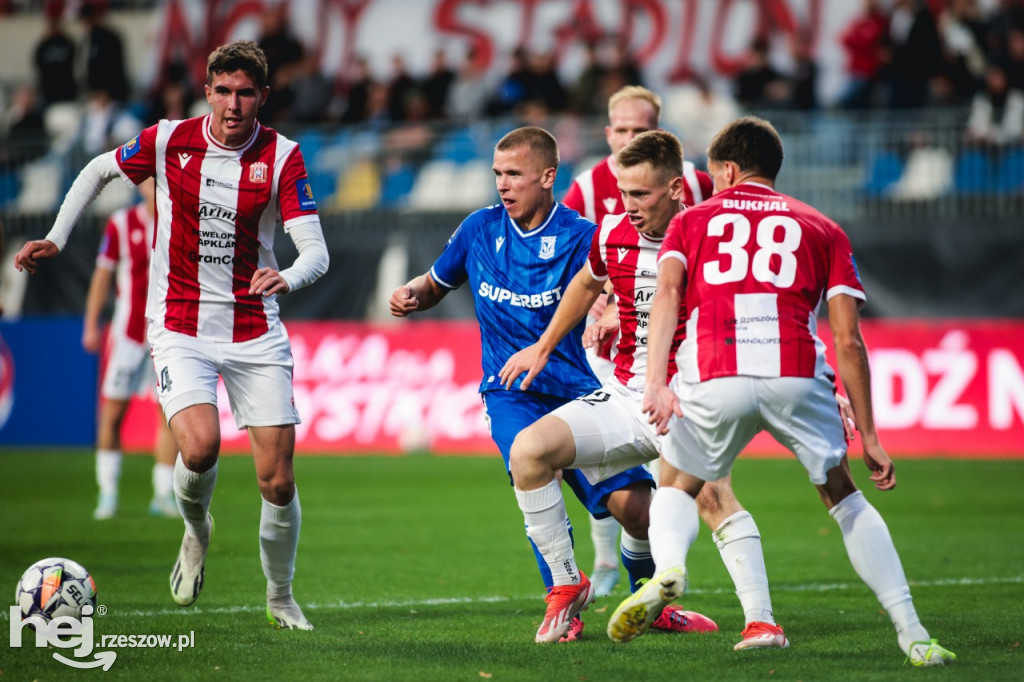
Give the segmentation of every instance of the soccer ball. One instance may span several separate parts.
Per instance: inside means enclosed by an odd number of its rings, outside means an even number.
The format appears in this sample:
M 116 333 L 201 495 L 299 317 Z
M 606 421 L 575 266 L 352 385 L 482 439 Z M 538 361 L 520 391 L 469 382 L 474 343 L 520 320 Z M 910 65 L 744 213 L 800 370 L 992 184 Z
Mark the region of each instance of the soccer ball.
M 38 617 L 47 622 L 54 618 L 70 616 L 76 618 L 81 618 L 83 607 L 87 605 L 96 608 L 96 589 L 94 580 L 85 568 L 77 562 L 65 558 L 53 557 L 37 561 L 25 571 L 18 583 L 16 593 L 16 602 L 21 611 L 22 618 Z

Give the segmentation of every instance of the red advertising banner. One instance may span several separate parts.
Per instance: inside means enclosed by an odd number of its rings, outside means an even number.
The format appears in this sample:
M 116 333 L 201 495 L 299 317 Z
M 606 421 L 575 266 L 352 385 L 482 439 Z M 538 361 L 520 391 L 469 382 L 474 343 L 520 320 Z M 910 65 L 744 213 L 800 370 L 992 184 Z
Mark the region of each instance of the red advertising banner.
M 480 378 L 480 347 L 476 323 L 412 321 L 390 325 L 332 322 L 293 322 L 288 325 L 295 359 L 295 398 L 303 423 L 296 428 L 299 453 L 396 453 L 419 450 L 458 454 L 494 454 L 477 389 Z M 1024 321 L 866 321 L 862 324 L 871 359 L 875 416 L 885 447 L 898 456 L 945 456 L 1024 457 Z M 144 451 L 152 445 L 156 414 L 153 403 L 141 399 L 133 404 L 126 421 L 125 448 Z M 235 427 L 223 386 L 219 398 L 224 452 L 248 452 L 246 434 Z M 763 433 L 747 451 L 759 455 L 781 455 L 784 451 Z M 831 341 L 826 323 L 820 332 L 827 345 Z M 856 440 L 851 452 L 860 453 Z

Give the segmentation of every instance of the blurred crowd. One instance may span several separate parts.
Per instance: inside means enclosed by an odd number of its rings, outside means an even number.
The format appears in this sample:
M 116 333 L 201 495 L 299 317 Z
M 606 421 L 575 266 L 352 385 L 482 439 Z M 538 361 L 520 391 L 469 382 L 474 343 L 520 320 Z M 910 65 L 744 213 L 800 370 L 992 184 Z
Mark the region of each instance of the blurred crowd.
M 271 93 L 260 119 L 271 125 L 322 123 L 408 129 L 435 121 L 512 116 L 539 123 L 552 114 L 603 115 L 609 94 L 626 84 L 644 84 L 644 74 L 625 44 L 616 35 L 598 34 L 584 48 L 584 63 L 571 80 L 559 73 L 557 51 L 534 52 L 521 47 L 499 57 L 501 67 L 485 71 L 472 51 L 452 64 L 447 50 L 437 49 L 429 64 L 411 66 L 401 54 L 392 55 L 388 68 L 374 72 L 367 57 L 357 56 L 345 73 L 329 77 L 289 27 L 287 2 L 268 5 L 261 18 L 259 43 L 268 56 Z M 996 143 L 1019 141 L 1024 133 L 1024 0 L 989 0 L 982 11 L 978 0 L 860 0 L 860 11 L 841 34 L 848 76 L 846 89 L 833 105 L 842 109 L 909 109 L 938 106 L 963 106 L 971 109 L 966 131 L 971 140 Z M 150 94 L 138 95 L 127 78 L 121 36 L 106 24 L 107 0 L 81 0 L 72 4 L 51 0 L 45 3 L 46 30 L 32 54 L 36 80 L 16 88 L 4 109 L 0 130 L 21 136 L 42 133 L 46 108 L 65 102 L 77 102 L 85 113 L 77 130 L 88 152 L 108 147 L 161 118 L 183 118 L 203 111 L 202 83 L 192 83 L 186 64 L 172 63 L 163 70 Z M 813 110 L 821 107 L 815 46 L 808 36 L 757 35 L 730 75 L 715 74 L 711 82 L 693 73 L 676 100 L 701 112 L 774 109 Z M 65 24 L 79 20 L 85 32 L 79 45 L 69 36 Z M 699 117 L 679 114 L 680 122 L 699 127 Z
M 939 2 L 920 0 L 862 0 L 862 10 L 843 32 L 841 39 L 847 58 L 848 86 L 840 101 L 840 106 L 852 109 L 875 107 L 909 109 L 940 105 L 968 105 L 972 108 L 966 134 L 977 141 L 997 143 L 1020 141 L 1024 130 L 1024 3 L 1020 0 L 997 0 L 984 13 L 977 0 L 945 0 Z

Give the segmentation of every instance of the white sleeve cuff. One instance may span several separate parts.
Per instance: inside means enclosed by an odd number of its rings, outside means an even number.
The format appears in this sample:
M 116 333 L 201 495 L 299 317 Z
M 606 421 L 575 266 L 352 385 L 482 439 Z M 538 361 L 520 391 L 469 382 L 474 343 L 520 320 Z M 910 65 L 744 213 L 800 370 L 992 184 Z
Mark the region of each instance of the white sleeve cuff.
M 288 285 L 290 293 L 309 285 L 326 273 L 329 263 L 329 257 L 319 220 L 316 216 L 310 216 L 316 220 L 306 221 L 298 224 L 292 223 L 288 225 L 287 233 L 296 245 L 298 256 L 291 266 L 279 273 Z

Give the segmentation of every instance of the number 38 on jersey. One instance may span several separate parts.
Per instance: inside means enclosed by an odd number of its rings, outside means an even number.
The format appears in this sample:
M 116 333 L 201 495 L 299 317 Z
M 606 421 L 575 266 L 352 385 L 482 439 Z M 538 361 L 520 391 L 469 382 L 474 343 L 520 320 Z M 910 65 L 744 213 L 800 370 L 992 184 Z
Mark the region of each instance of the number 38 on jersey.
M 744 281 L 750 274 L 755 280 L 783 288 L 791 287 L 796 279 L 797 260 L 794 254 L 801 242 L 801 225 L 790 216 L 768 215 L 759 220 L 755 228 L 746 216 L 736 213 L 720 213 L 712 217 L 707 224 L 708 237 L 723 237 L 731 225 L 731 238 L 718 242 L 719 259 L 705 262 L 703 268 L 703 277 L 708 284 L 723 284 Z M 756 241 L 757 248 L 751 257 L 747 249 L 752 233 Z

